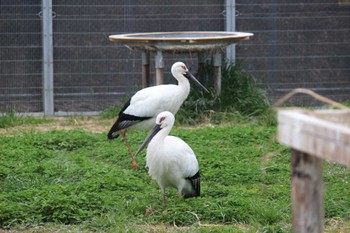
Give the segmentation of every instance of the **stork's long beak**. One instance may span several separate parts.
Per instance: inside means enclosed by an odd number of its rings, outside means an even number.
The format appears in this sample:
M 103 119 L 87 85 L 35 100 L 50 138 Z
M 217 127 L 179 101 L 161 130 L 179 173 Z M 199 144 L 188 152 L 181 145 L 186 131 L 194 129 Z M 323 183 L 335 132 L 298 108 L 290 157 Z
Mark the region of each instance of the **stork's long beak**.
M 137 151 L 134 156 L 135 157 L 145 148 L 155 135 L 161 130 L 161 126 L 160 124 L 156 124 L 153 128 L 149 134 L 146 138 L 142 145 L 141 145 Z
M 203 89 L 208 93 L 209 93 L 209 92 L 206 87 L 203 86 L 192 74 L 188 71 L 185 73 L 185 77 L 189 79 L 190 80 L 194 81 L 197 85 Z

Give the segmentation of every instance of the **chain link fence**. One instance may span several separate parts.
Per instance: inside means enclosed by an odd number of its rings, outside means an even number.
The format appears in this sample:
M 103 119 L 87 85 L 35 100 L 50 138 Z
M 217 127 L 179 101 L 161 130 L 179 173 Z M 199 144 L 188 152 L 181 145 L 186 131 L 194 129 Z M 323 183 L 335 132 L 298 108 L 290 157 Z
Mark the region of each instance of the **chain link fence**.
M 131 51 L 121 44 L 113 43 L 108 40 L 108 35 L 137 32 L 184 31 L 225 31 L 226 1 L 209 0 L 179 1 L 150 1 L 138 0 L 126 1 L 104 0 L 86 0 L 82 1 L 52 0 L 54 113 L 86 112 L 97 112 L 120 103 L 128 96 L 141 87 L 141 52 Z M 260 81 L 272 100 L 276 99 L 293 88 L 298 87 L 311 88 L 327 96 L 339 101 L 349 100 L 350 80 L 350 6 L 348 2 L 329 0 L 301 2 L 297 1 L 282 3 L 275 0 L 263 1 L 250 1 L 236 0 L 234 4 L 236 15 L 231 21 L 236 27 L 236 31 L 253 32 L 254 36 L 251 40 L 238 43 L 236 47 L 236 59 L 244 63 L 246 69 Z M 43 112 L 43 51 L 42 6 L 39 0 L 0 0 L 0 111 L 4 112 L 13 109 L 19 112 Z M 165 83 L 175 83 L 169 72 L 173 61 L 183 60 L 192 70 L 196 70 L 197 58 L 194 54 L 165 54 Z M 310 101 L 301 96 L 296 103 L 306 105 Z M 154 77 L 154 61 L 151 55 L 151 77 Z
M 290 1 L 257 1 L 250 1 L 236 0 L 237 15 L 236 20 L 236 31 L 242 30 L 252 32 L 256 36 L 251 40 L 237 45 L 237 59 L 243 61 L 247 69 L 263 84 L 263 88 L 267 90 L 270 98 L 273 101 L 295 88 L 309 88 L 323 95 L 338 101 L 346 101 L 350 99 L 350 2 L 346 0 L 340 0 L 336 1 L 330 0 Z M 292 104 L 298 105 L 321 104 L 313 101 L 310 97 L 299 95 L 292 99 Z
M 0 1 L 0 80 L 0 111 L 6 111 L 15 108 L 22 112 L 39 112 L 43 111 L 42 94 L 42 51 L 41 20 L 38 14 L 41 10 L 41 4 L 36 1 Z

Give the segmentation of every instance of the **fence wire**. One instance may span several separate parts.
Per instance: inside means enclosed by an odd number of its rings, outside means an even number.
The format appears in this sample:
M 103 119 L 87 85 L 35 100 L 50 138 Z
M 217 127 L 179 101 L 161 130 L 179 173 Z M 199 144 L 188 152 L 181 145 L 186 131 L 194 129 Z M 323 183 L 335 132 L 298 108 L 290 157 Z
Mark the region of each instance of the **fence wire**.
M 82 112 L 99 111 L 118 104 L 135 91 L 141 87 L 141 54 L 137 51 L 131 51 L 121 44 L 110 42 L 107 36 L 115 34 L 138 32 L 183 31 L 225 31 L 225 1 L 209 0 L 183 1 L 156 0 L 150 1 L 139 0 L 127 1 L 103 0 L 99 1 L 91 0 L 77 1 L 53 0 L 54 95 L 54 112 Z M 350 99 L 350 6 L 348 1 L 321 0 L 304 2 L 295 1 L 284 3 L 273 0 L 251 1 L 235 0 L 236 17 L 235 19 L 236 31 L 254 32 L 254 37 L 247 41 L 239 42 L 236 47 L 236 58 L 260 81 L 272 100 L 278 98 L 293 88 L 298 87 L 310 88 L 337 101 L 345 101 Z M 20 112 L 42 112 L 42 47 L 41 4 L 36 0 L 0 0 L 0 111 L 15 109 Z M 182 60 L 195 71 L 197 67 L 197 54 L 165 54 L 165 83 L 174 83 L 169 71 L 173 61 Z M 307 104 L 309 100 L 301 96 L 296 104 Z M 154 76 L 154 56 L 151 56 L 151 77 Z
M 139 89 L 141 85 L 141 56 L 140 52 L 128 50 L 124 45 L 108 41 L 108 35 L 135 32 L 164 31 L 193 30 L 212 30 L 216 29 L 223 30 L 223 17 L 219 14 L 222 10 L 223 5 L 212 4 L 216 1 L 204 1 L 208 4 L 202 5 L 202 1 L 194 1 L 192 6 L 188 6 L 184 0 L 182 4 L 178 2 L 174 5 L 171 1 L 164 1 L 160 4 L 153 0 L 153 4 L 148 5 L 148 1 L 104 1 L 87 1 L 83 5 L 69 1 L 53 1 L 53 9 L 56 14 L 53 27 L 54 33 L 55 111 L 99 111 L 117 104 L 119 100 Z M 169 70 L 171 65 L 176 57 L 168 56 L 166 60 L 166 66 L 165 70 Z M 152 67 L 153 71 L 155 61 L 151 60 Z
M 237 59 L 243 61 L 247 68 L 263 85 L 272 100 L 277 99 L 294 88 L 310 88 L 321 94 L 338 101 L 345 101 L 350 100 L 350 1 L 342 1 L 314 0 L 305 2 L 291 1 L 284 3 L 276 1 L 266 1 L 262 4 L 256 1 L 248 3 L 242 0 L 236 0 L 237 15 L 236 20 L 237 30 L 251 31 L 255 34 L 253 39 L 237 46 Z M 295 104 L 300 105 L 310 104 L 311 98 L 304 95 L 293 98 Z
M 42 86 L 41 82 L 42 78 L 42 61 L 41 20 L 38 14 L 41 10 L 41 4 L 36 1 L 23 1 L 16 3 L 16 1 L 0 1 L 0 92 L 0 111 L 8 111 L 14 109 L 23 112 L 40 112 L 43 110 L 42 103 Z

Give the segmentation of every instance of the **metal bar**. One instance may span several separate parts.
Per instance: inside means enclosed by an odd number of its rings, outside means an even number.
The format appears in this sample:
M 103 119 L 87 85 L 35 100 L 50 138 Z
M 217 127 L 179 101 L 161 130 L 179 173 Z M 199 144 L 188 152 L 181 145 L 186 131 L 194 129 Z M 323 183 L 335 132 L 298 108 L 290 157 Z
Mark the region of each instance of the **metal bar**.
M 54 109 L 53 76 L 53 41 L 52 34 L 53 36 L 52 25 L 52 0 L 42 0 L 42 30 L 43 30 L 42 34 L 43 50 L 42 49 L 43 59 L 42 61 L 43 65 L 43 71 L 42 75 L 43 85 L 43 100 L 44 114 L 48 116 L 54 115 Z
M 225 27 L 226 31 L 230 32 L 234 32 L 236 30 L 235 27 L 236 7 L 235 0 L 226 0 L 226 20 Z M 226 48 L 226 59 L 234 62 L 236 57 L 236 46 L 234 43 Z

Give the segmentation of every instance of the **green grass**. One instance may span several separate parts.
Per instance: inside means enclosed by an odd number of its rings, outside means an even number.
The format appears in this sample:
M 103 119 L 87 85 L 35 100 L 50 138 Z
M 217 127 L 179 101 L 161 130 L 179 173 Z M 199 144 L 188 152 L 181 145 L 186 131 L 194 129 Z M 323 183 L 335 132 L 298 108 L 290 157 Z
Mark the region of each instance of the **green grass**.
M 44 123 L 48 123 L 53 121 L 44 117 L 36 117 L 30 116 L 16 115 L 16 112 L 13 110 L 7 112 L 1 113 L 0 118 L 0 128 L 7 128 L 22 125 L 29 124 L 34 125 Z
M 93 231 L 116 232 L 157 232 L 165 226 L 191 227 L 189 228 L 175 228 L 165 231 L 184 232 L 290 232 L 290 150 L 278 144 L 275 140 L 276 129 L 274 125 L 265 125 L 256 120 L 241 120 L 237 124 L 233 123 L 223 126 L 208 126 L 196 128 L 175 128 L 171 134 L 182 138 L 194 149 L 200 165 L 202 196 L 198 198 L 179 200 L 175 189 L 167 189 L 167 208 L 162 210 L 160 188 L 148 175 L 145 166 L 144 151 L 137 159 L 140 168 L 136 172 L 131 169 L 131 160 L 122 140 L 106 141 L 106 133 L 90 133 L 78 129 L 67 131 L 32 132 L 21 135 L 0 136 L 0 228 L 26 230 L 33 232 L 59 231 L 64 232 L 75 231 L 89 232 Z M 350 170 L 336 165 L 326 164 L 324 174 L 326 188 L 325 205 L 327 219 L 338 217 L 348 221 L 350 214 L 350 197 L 349 193 Z M 135 152 L 148 132 L 130 132 L 129 139 Z M 146 208 L 155 208 L 155 212 L 149 215 L 145 215 Z M 198 226 L 202 224 L 218 224 L 219 226 Z
M 121 107 L 117 106 L 113 106 L 115 107 L 108 108 L 102 111 L 99 115 L 100 118 L 103 119 L 112 119 L 118 116 L 118 114 L 121 109 Z

